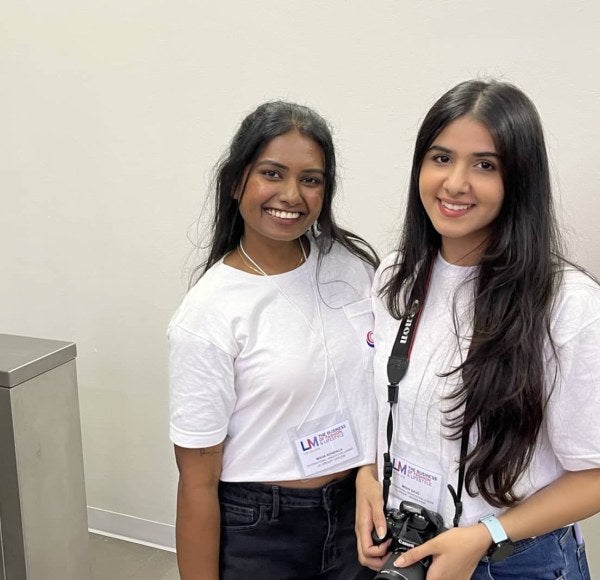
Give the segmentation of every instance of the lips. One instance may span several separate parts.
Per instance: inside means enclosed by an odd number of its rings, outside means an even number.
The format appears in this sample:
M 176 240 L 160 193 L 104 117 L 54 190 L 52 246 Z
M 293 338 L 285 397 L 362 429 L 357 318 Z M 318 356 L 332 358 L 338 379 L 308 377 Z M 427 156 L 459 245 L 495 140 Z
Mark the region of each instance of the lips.
M 272 208 L 266 208 L 265 211 L 267 214 L 280 219 L 286 219 L 290 220 L 297 219 L 302 215 L 301 212 L 292 212 L 274 209 Z
M 440 211 L 444 216 L 451 217 L 459 217 L 467 213 L 475 204 L 461 204 L 453 203 L 443 200 L 438 200 Z
M 441 200 L 442 205 L 448 209 L 456 211 L 459 211 L 464 210 L 469 208 L 473 204 L 454 204 Z

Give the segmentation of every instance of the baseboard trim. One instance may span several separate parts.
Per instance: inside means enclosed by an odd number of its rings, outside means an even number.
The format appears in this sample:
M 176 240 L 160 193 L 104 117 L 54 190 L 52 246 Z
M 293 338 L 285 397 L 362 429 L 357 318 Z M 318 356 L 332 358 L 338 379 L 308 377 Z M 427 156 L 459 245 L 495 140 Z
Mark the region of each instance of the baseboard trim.
M 89 531 L 95 533 L 165 550 L 175 552 L 175 526 L 101 509 L 88 506 L 87 510 Z

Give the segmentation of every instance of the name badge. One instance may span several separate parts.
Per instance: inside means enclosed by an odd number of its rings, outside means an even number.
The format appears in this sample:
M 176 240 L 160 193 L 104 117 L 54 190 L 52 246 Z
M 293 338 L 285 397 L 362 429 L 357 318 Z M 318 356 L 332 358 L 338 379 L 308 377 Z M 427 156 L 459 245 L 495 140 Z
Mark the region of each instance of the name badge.
M 412 501 L 434 511 L 439 511 L 439 507 L 443 483 L 441 474 L 432 469 L 395 455 L 392 459 L 392 480 L 390 488 L 390 494 L 397 503 L 403 500 Z M 395 504 L 390 507 L 399 507 Z
M 302 436 L 293 440 L 296 453 L 304 477 L 309 477 L 331 468 L 340 466 L 359 456 L 359 450 L 349 421 L 344 420 L 327 427 Z

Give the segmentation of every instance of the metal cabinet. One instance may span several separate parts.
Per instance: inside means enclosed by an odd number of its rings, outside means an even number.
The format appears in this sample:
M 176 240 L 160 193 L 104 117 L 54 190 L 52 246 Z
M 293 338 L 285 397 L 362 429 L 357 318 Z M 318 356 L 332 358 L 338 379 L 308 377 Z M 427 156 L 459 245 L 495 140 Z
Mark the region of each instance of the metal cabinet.
M 0 334 L 0 580 L 90 580 L 90 566 L 80 421 L 75 363 L 76 348 L 74 343 L 4 334 Z

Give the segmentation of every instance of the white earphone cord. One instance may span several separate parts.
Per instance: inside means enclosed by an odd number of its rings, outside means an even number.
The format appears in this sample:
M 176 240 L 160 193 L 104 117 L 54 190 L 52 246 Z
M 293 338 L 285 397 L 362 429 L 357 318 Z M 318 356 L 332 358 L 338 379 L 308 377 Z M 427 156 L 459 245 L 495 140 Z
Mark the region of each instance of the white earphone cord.
M 320 324 L 321 340 L 325 356 L 325 371 L 323 381 L 313 402 L 297 427 L 296 430 L 300 429 L 314 408 L 326 385 L 331 359 L 327 347 L 322 316 L 320 306 L 320 301 L 317 292 L 317 281 L 314 279 L 310 270 L 309 275 L 316 306 L 317 316 Z M 262 275 L 266 277 L 269 281 L 300 315 L 305 321 L 312 332 L 315 333 L 315 328 L 307 317 L 295 303 L 283 290 L 246 252 L 240 239 L 239 246 L 242 253 L 249 261 Z M 338 410 L 342 412 L 342 403 L 337 376 L 334 365 L 331 363 L 331 367 L 338 404 Z M 300 242 L 301 249 L 306 263 L 307 257 L 303 244 Z

